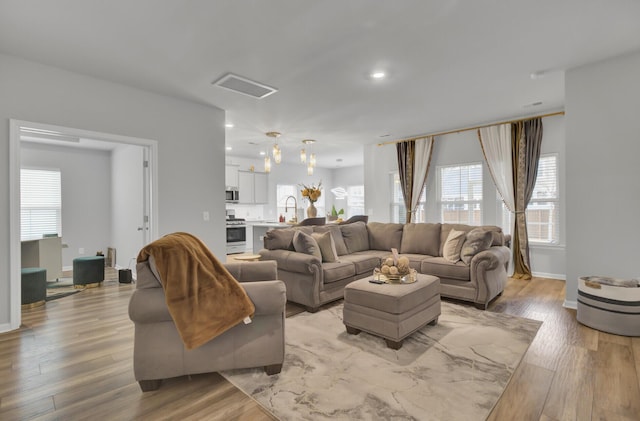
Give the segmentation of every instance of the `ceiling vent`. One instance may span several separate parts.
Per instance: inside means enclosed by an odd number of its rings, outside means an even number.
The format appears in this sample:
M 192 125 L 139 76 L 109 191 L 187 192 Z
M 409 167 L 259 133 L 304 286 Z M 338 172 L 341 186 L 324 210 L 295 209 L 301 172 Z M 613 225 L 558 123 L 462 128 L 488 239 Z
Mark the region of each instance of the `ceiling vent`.
M 278 91 L 277 89 L 245 78 L 240 76 L 229 73 L 214 82 L 213 85 L 217 86 L 252 97 L 262 99 Z

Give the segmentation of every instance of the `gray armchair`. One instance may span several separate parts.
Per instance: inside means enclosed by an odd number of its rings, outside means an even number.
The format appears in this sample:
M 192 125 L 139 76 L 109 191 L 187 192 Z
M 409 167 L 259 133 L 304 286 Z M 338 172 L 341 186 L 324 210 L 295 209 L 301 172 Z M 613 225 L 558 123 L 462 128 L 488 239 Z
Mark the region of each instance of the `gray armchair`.
M 129 315 L 135 326 L 134 353 L 134 374 L 143 392 L 158 389 L 162 379 L 200 373 L 205 373 L 237 368 L 263 367 L 268 375 L 280 373 L 284 359 L 284 327 L 286 295 L 284 282 L 277 280 L 277 266 L 275 261 L 230 263 L 224 266 L 240 282 L 255 306 L 255 315 L 250 324 L 241 323 L 192 351 L 185 348 L 165 303 L 164 291 L 158 279 L 153 256 L 148 261 L 137 264 L 137 285 L 129 303 Z

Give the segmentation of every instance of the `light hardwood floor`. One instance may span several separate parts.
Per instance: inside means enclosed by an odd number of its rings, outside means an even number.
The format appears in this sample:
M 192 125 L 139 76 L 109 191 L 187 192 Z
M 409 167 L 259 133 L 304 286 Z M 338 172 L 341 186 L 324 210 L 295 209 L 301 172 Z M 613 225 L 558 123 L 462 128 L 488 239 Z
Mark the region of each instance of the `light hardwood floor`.
M 110 281 L 99 288 L 89 289 L 78 294 L 50 302 L 44 307 L 23 311 L 23 326 L 20 330 L 0 335 L 0 420 L 53 419 L 102 419 L 267 420 L 273 419 L 252 400 L 215 373 L 170 379 L 164 382 L 158 391 L 142 393 L 134 379 L 132 369 L 133 326 L 127 315 L 128 301 L 134 286 Z M 564 282 L 550 279 L 518 280 L 510 279 L 504 294 L 490 306 L 489 311 L 502 312 L 543 321 L 543 325 L 489 419 L 498 420 L 640 420 L 640 338 L 621 337 L 596 331 L 578 324 L 575 319 L 575 311 L 563 308 Z

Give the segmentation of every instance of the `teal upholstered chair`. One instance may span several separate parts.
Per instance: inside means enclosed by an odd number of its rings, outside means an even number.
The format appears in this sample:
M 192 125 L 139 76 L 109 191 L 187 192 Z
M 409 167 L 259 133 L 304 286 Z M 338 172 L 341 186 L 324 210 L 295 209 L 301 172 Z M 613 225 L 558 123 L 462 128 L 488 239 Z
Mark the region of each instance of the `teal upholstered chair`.
M 78 257 L 73 260 L 73 283 L 75 288 L 87 288 L 100 286 L 103 281 L 105 276 L 104 267 L 104 256 L 89 256 L 87 257 Z

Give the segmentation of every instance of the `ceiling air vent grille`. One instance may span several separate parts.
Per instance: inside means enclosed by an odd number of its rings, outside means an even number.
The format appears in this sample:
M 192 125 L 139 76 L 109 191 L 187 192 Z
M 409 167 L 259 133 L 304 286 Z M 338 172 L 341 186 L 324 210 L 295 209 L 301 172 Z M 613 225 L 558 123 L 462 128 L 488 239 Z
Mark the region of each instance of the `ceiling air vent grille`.
M 229 73 L 214 82 L 213 85 L 217 86 L 255 98 L 264 98 L 278 91 L 277 89 L 245 78 L 240 76 Z

